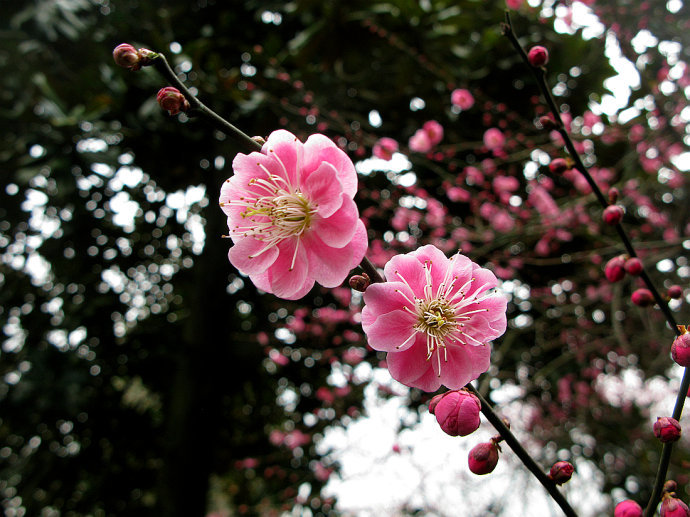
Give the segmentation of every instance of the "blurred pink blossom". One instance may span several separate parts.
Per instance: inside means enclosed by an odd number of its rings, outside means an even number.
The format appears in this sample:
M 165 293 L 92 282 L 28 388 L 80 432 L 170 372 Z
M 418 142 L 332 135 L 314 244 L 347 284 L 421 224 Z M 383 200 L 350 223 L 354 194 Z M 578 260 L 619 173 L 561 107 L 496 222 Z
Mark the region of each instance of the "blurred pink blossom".
M 473 106 L 475 101 L 473 96 L 468 89 L 456 89 L 451 92 L 451 103 L 456 106 L 462 110 L 469 110 Z
M 497 128 L 490 128 L 484 133 L 483 138 L 483 142 L 486 148 L 492 151 L 502 149 L 504 145 L 505 141 L 505 137 L 501 131 Z
M 381 137 L 376 143 L 373 147 L 373 155 L 378 158 L 386 160 L 391 160 L 394 153 L 398 151 L 399 146 L 397 141 L 391 138 L 387 137 Z

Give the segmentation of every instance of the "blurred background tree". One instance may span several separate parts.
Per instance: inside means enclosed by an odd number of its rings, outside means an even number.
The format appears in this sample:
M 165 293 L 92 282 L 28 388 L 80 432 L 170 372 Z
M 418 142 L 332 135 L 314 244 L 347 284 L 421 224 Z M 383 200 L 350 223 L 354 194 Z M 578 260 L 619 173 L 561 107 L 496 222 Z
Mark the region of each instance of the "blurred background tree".
M 326 133 L 360 163 L 361 187 L 357 200 L 370 232 L 372 260 L 381 267 L 390 256 L 432 242 L 451 252 L 459 248 L 503 277 L 511 299 L 509 332 L 496 344 L 492 369 L 479 382 L 485 394 L 515 386 L 534 416 L 513 425 L 529 430 L 542 449 L 542 462 L 585 456 L 604 474 L 603 491 L 621 487 L 643 503 L 650 489 L 660 447 L 649 439 L 649 401 L 613 396 L 602 386 L 630 370 L 643 381 L 669 375 L 667 351 L 672 335 L 654 309 L 635 309 L 628 300 L 635 281 L 609 285 L 602 276 L 602 262 L 623 251 L 612 230 L 600 226 L 600 209 L 575 176 L 554 175 L 547 169 L 551 158 L 564 156 L 560 143 L 534 122 L 544 111 L 531 76 L 500 32 L 505 2 L 467 0 L 196 1 L 36 0 L 0 3 L 0 38 L 3 187 L 0 191 L 0 319 L 3 333 L 0 359 L 0 493 L 6 515 L 203 515 L 213 510 L 233 514 L 276 515 L 301 503 L 318 515 L 334 513 L 334 501 L 319 494 L 336 465 L 315 449 L 329 426 L 346 426 L 360 415 L 367 376 L 356 375 L 360 364 L 378 366 L 383 357 L 369 350 L 356 320 L 360 296 L 349 289 L 315 290 L 297 304 L 261 294 L 228 264 L 225 220 L 216 203 L 220 184 L 229 176 L 237 145 L 200 119 L 167 117 L 154 100 L 164 80 L 151 69 L 132 74 L 113 65 L 110 51 L 122 41 L 164 52 L 180 75 L 207 104 L 249 134 L 264 135 L 283 126 L 303 138 L 315 131 Z M 685 284 L 688 275 L 685 177 L 673 162 L 685 150 L 688 11 L 682 2 L 589 2 L 608 30 L 590 39 L 573 15 L 585 7 L 547 1 L 515 4 L 514 23 L 526 46 L 537 43 L 550 47 L 549 79 L 572 122 L 571 130 L 600 182 L 621 188 L 626 218 L 659 285 Z M 603 52 L 614 47 L 617 35 L 623 54 L 636 65 L 641 80 L 621 106 L 608 107 L 604 81 L 615 74 Z M 446 128 L 442 142 L 428 153 L 410 152 L 405 143 L 424 122 L 435 118 Z M 400 141 L 403 154 L 390 163 L 369 160 L 374 143 L 383 135 Z M 463 111 L 451 106 L 450 92 L 465 87 L 475 96 L 475 107 Z M 494 149 L 482 139 L 488 128 L 499 128 L 507 141 Z M 671 471 L 680 483 L 687 454 L 679 447 Z M 406 404 L 424 413 L 427 395 L 411 391 Z M 681 322 L 688 315 L 682 303 L 673 302 Z M 549 198 L 559 207 L 549 217 Z

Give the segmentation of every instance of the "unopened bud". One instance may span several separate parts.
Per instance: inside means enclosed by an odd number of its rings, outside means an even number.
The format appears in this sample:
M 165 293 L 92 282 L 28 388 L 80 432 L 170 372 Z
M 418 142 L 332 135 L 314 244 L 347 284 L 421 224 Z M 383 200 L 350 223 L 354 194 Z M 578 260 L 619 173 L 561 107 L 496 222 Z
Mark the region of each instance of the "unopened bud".
M 683 295 L 683 289 L 681 286 L 677 285 L 672 285 L 672 286 L 668 288 L 667 293 L 668 297 L 672 299 L 680 299 Z
M 619 255 L 609 260 L 605 266 L 604 272 L 606 277 L 609 282 L 617 282 L 624 278 L 626 272 L 625 269 L 625 258 Z
M 636 502 L 632 500 L 628 499 L 621 502 L 616 505 L 614 512 L 614 517 L 643 517 L 643 510 L 641 506 Z
M 629 257 L 625 262 L 625 269 L 628 274 L 635 276 L 637 276 L 641 274 L 643 270 L 643 266 L 641 260 L 636 257 Z
M 362 273 L 362 275 L 353 275 L 349 280 L 349 284 L 351 288 L 355 290 L 360 292 L 364 292 L 370 284 L 371 282 L 369 277 L 366 273 Z
M 552 116 L 548 115 L 544 115 L 539 118 L 539 122 L 543 129 L 548 131 L 556 129 L 558 127 Z
M 686 504 L 676 497 L 672 496 L 669 494 L 664 497 L 661 506 L 660 513 L 660 517 L 690 517 L 690 510 Z
M 445 393 L 440 393 L 442 394 L 435 395 L 429 402 L 428 408 L 429 412 L 432 416 L 435 412 L 435 408 L 439 401 L 444 397 Z
M 266 140 L 261 136 L 254 136 L 250 138 L 262 146 L 266 143 Z
M 681 366 L 685 367 L 690 366 L 690 333 L 685 333 L 675 338 L 671 347 L 671 354 L 674 361 Z
M 554 158 L 549 165 L 550 171 L 555 174 L 560 174 L 564 172 L 569 169 L 568 163 L 565 159 L 561 158 Z
M 608 193 L 609 203 L 614 205 L 617 201 L 619 196 L 619 191 L 617 188 L 613 187 L 609 189 Z
M 124 43 L 117 46 L 113 51 L 113 59 L 118 66 L 134 70 L 138 70 L 140 67 L 139 63 L 140 57 L 135 47 L 126 43 Z
M 566 461 L 557 461 L 551 468 L 548 477 L 554 481 L 556 485 L 561 485 L 566 482 L 570 480 L 574 471 L 574 468 L 572 464 Z
M 668 443 L 677 441 L 680 437 L 681 433 L 681 426 L 676 419 L 669 417 L 659 417 L 653 426 L 653 431 L 656 437 L 663 443 Z
M 543 66 L 548 63 L 549 57 L 548 52 L 546 48 L 542 46 L 534 46 L 529 50 L 528 55 L 528 59 L 530 64 L 535 67 L 539 67 Z
M 606 224 L 613 226 L 617 225 L 622 220 L 624 213 L 623 207 L 619 205 L 614 204 L 606 207 L 603 212 L 603 219 Z
M 663 488 L 663 492 L 664 494 L 669 493 L 673 493 L 677 491 L 677 483 L 673 480 L 668 480 L 664 482 Z
M 644 288 L 640 288 L 633 292 L 631 296 L 631 301 L 636 305 L 643 307 L 651 306 L 654 302 L 654 297 L 650 290 Z
M 492 441 L 484 443 L 481 443 L 477 445 L 469 452 L 468 463 L 470 471 L 478 475 L 488 474 L 494 470 L 497 464 L 499 447 Z
M 445 393 L 439 401 L 434 405 L 433 412 L 442 430 L 447 434 L 451 436 L 465 436 L 470 434 L 476 430 L 480 424 L 480 416 L 481 404 L 478 398 L 473 394 L 465 390 L 453 390 Z
M 189 107 L 189 103 L 180 91 L 173 87 L 166 87 L 158 91 L 157 100 L 162 109 L 166 110 L 171 115 L 175 115 L 190 108 Z

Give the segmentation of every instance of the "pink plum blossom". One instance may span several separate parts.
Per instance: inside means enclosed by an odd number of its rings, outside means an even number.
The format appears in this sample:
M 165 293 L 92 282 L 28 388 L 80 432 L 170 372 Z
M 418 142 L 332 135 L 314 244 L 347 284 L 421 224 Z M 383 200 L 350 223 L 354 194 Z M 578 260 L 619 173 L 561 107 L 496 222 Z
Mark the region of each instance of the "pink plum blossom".
M 483 141 L 486 148 L 490 150 L 501 150 L 505 142 L 505 137 L 501 131 L 497 128 L 490 128 L 484 133 L 483 137 Z
M 374 144 L 372 152 L 375 157 L 385 160 L 391 160 L 394 153 L 398 151 L 399 147 L 397 141 L 391 138 L 387 137 L 382 137 Z
M 415 152 L 425 153 L 430 151 L 433 146 L 430 139 L 428 134 L 422 129 L 418 129 L 414 134 L 409 140 L 408 145 L 410 149 Z
M 233 162 L 234 175 L 223 184 L 220 195 L 220 205 L 228 218 L 229 235 L 234 244 L 228 255 L 230 262 L 242 273 L 248 275 L 257 287 L 284 299 L 297 299 L 306 295 L 316 282 L 326 287 L 339 287 L 353 267 L 361 262 L 367 246 L 366 232 L 353 199 L 357 189 L 357 174 L 350 158 L 323 134 L 311 135 L 304 144 L 288 131 L 278 130 L 271 134 L 260 152 L 237 155 Z
M 502 335 L 506 329 L 506 298 L 492 290 L 499 283 L 494 274 L 459 253 L 449 259 L 434 245 L 426 245 L 410 253 L 394 256 L 384 267 L 386 282 L 373 284 L 364 293 L 364 307 L 362 311 L 362 325 L 370 346 L 376 350 L 388 352 L 386 362 L 392 377 L 404 384 L 427 391 L 436 391 L 442 384 L 451 389 L 459 389 L 488 369 L 490 362 L 490 341 Z
M 437 145 L 443 139 L 444 131 L 443 127 L 438 121 L 432 120 L 424 123 L 422 128 L 427 134 L 432 145 Z
M 456 106 L 462 110 L 469 110 L 473 106 L 475 101 L 473 96 L 469 90 L 465 89 L 456 89 L 451 92 L 451 103 Z

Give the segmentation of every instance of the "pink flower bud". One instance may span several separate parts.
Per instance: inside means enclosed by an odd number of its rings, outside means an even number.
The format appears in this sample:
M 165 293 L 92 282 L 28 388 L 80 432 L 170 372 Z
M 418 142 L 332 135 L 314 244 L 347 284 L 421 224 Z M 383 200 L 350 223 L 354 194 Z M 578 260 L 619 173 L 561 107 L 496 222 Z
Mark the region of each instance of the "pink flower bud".
M 160 89 L 157 95 L 157 101 L 162 109 L 166 110 L 171 115 L 176 115 L 181 111 L 185 111 L 189 108 L 189 104 L 182 93 L 174 87 L 167 87 Z
M 628 274 L 635 276 L 637 276 L 641 274 L 643 270 L 643 266 L 641 260 L 636 257 L 630 257 L 625 262 L 625 269 Z
M 649 306 L 654 303 L 654 299 L 653 295 L 650 290 L 644 288 L 640 288 L 633 292 L 631 296 L 631 301 L 636 305 L 643 307 Z
M 549 165 L 550 171 L 555 174 L 559 174 L 564 172 L 569 169 L 568 163 L 565 159 L 561 158 L 554 158 Z
M 670 417 L 659 417 L 653 426 L 653 431 L 656 437 L 663 443 L 675 442 L 680 438 L 681 432 L 681 427 L 677 420 Z
M 614 517 L 643 517 L 643 510 L 641 506 L 636 502 L 632 500 L 628 499 L 620 502 L 616 506 L 614 512 Z
M 669 496 L 664 498 L 661 505 L 660 513 L 660 517 L 690 517 L 690 510 L 686 504 L 676 497 Z
M 117 46 L 113 51 L 113 57 L 116 64 L 122 67 L 134 70 L 138 70 L 140 67 L 139 63 L 140 59 L 140 56 L 137 51 L 131 44 L 124 43 Z
M 478 475 L 483 475 L 492 472 L 496 466 L 498 461 L 498 445 L 492 441 L 484 443 L 481 443 L 476 446 L 469 452 L 468 463 L 470 471 Z
M 572 464 L 566 461 L 557 461 L 551 468 L 548 477 L 554 481 L 557 485 L 561 485 L 566 482 L 570 480 L 574 471 L 574 468 Z
M 680 299 L 683 295 L 683 289 L 681 286 L 677 285 L 672 285 L 672 286 L 668 288 L 667 294 L 669 298 L 674 299 Z
M 481 404 L 478 398 L 473 394 L 465 390 L 454 390 L 445 393 L 443 397 L 434 405 L 434 414 L 442 430 L 451 436 L 465 436 L 470 434 L 476 430 L 480 424 L 480 416 Z
M 622 206 L 616 204 L 607 206 L 603 213 L 603 219 L 606 224 L 613 226 L 617 225 L 622 219 L 624 214 L 624 210 Z
M 617 282 L 624 278 L 626 272 L 625 269 L 625 260 L 623 256 L 616 256 L 609 260 L 605 266 L 604 272 L 606 277 L 609 282 Z
M 534 46 L 529 50 L 528 55 L 528 59 L 530 64 L 535 67 L 539 67 L 543 66 L 548 63 L 549 57 L 548 52 L 546 48 L 542 46 Z
M 681 366 L 685 367 L 690 366 L 690 333 L 686 333 L 677 337 L 676 337 L 672 344 L 671 350 L 671 354 L 674 361 Z

